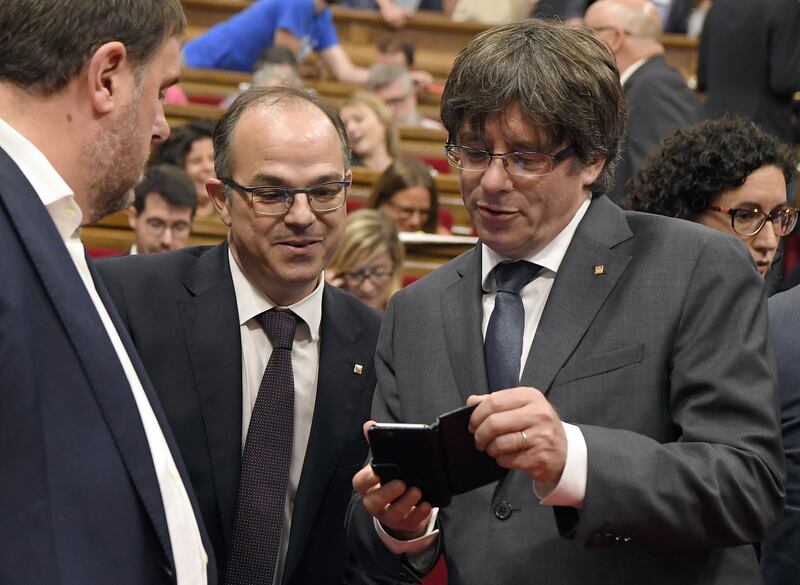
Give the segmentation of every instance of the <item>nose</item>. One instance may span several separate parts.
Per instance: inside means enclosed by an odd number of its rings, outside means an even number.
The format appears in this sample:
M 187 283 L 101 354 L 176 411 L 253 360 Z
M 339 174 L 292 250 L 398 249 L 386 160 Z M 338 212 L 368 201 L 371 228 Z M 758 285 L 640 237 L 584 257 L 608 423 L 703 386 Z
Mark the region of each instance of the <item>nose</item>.
M 779 243 L 780 237 L 775 232 L 775 223 L 767 221 L 754 239 L 754 244 L 760 249 L 766 251 L 772 251 L 776 250 Z
M 365 278 L 362 282 L 357 285 L 357 290 L 361 292 L 361 293 L 365 295 L 369 295 L 375 291 L 375 286 L 371 278 Z
M 500 193 L 509 191 L 513 189 L 513 184 L 510 176 L 501 157 L 493 157 L 490 161 L 488 166 L 483 172 L 481 179 L 481 185 L 486 193 Z
M 284 222 L 289 225 L 292 225 L 299 228 L 305 228 L 312 224 L 316 217 L 310 206 L 308 196 L 304 193 L 296 193 L 290 208 L 284 217 Z
M 422 228 L 424 224 L 426 219 L 427 219 L 421 210 L 414 209 L 409 217 L 408 222 L 409 231 L 416 231 Z
M 164 142 L 170 136 L 170 128 L 166 120 L 165 113 L 164 114 L 163 104 L 161 104 L 153 126 L 152 143 L 154 145 Z
M 168 249 L 172 249 L 173 244 L 175 240 L 170 226 L 167 226 L 164 231 L 162 235 L 161 240 L 162 247 Z

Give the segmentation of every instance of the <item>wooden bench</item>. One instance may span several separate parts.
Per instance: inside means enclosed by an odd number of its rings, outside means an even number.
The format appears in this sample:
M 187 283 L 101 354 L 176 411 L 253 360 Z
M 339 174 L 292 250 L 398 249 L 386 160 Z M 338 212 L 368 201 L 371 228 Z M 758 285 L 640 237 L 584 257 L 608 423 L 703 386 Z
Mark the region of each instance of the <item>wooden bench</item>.
M 239 91 L 244 84 L 249 84 L 251 79 L 249 74 L 239 72 L 222 70 L 183 68 L 180 85 L 186 93 L 190 100 L 201 100 L 205 102 L 208 98 L 219 101 Z M 303 83 L 306 88 L 314 90 L 323 99 L 337 107 L 361 87 L 348 84 L 333 80 L 303 79 Z M 419 110 L 424 116 L 434 119 L 439 119 L 440 95 L 424 93 L 419 96 Z
M 455 22 L 445 15 L 436 12 L 418 11 L 410 17 L 403 28 L 398 31 L 387 26 L 377 12 L 350 9 L 334 6 L 332 10 L 336 27 L 342 46 L 356 63 L 363 66 L 371 63 L 375 44 L 388 35 L 397 33 L 414 44 L 417 55 L 416 67 L 429 71 L 440 79 L 446 76 L 456 55 L 472 38 L 491 27 L 483 23 L 471 22 Z M 249 0 L 181 0 L 190 25 L 188 33 L 189 38 L 202 33 L 206 29 L 249 6 Z M 697 69 L 697 39 L 681 35 L 665 34 L 662 39 L 666 52 L 665 57 L 668 63 L 679 69 L 687 80 L 694 77 Z
M 412 126 L 400 126 L 399 128 L 400 140 L 400 150 L 402 154 L 427 159 L 435 159 L 444 160 L 444 146 L 448 134 L 443 130 L 431 129 Z M 164 104 L 165 112 L 169 126 L 181 126 L 196 118 L 203 118 L 216 121 L 225 111 L 219 107 L 200 104 Z
M 475 237 L 455 236 L 442 236 L 427 234 L 401 234 L 401 240 L 405 241 L 406 257 L 404 264 L 404 277 L 412 279 L 420 278 L 472 247 L 476 241 Z M 117 250 L 121 253 L 128 249 L 133 242 L 133 232 L 129 226 L 126 212 L 119 212 L 105 218 L 96 224 L 83 227 L 81 231 L 81 239 L 88 248 L 111 250 Z M 227 228 L 220 220 L 195 220 L 188 245 L 215 245 L 227 238 Z

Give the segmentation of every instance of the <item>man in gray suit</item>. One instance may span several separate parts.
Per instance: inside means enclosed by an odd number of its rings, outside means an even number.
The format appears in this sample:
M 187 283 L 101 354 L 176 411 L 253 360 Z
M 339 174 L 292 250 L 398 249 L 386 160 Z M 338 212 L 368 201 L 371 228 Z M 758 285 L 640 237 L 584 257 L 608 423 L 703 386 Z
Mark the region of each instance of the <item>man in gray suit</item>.
M 599 0 L 587 10 L 584 21 L 609 46 L 615 57 L 627 103 L 627 124 L 620 161 L 615 173 L 613 186 L 607 191 L 607 196 L 616 203 L 621 204 L 628 180 L 640 170 L 646 159 L 659 149 L 663 141 L 677 130 L 689 127 L 700 121 L 700 104 L 679 72 L 664 60 L 665 49 L 660 40 L 662 29 L 660 16 L 654 4 L 646 0 Z
M 348 512 L 348 534 L 356 555 L 375 577 L 397 582 L 426 574 L 442 553 L 446 555 L 450 583 L 467 584 L 753 584 L 761 578 L 753 546 L 780 511 L 783 498 L 783 461 L 774 398 L 775 366 L 768 335 L 763 285 L 745 247 L 734 238 L 688 222 L 620 210 L 601 194 L 610 184 L 624 126 L 624 100 L 612 54 L 585 29 L 527 21 L 499 27 L 476 38 L 455 61 L 442 98 L 442 119 L 449 133 L 448 158 L 459 170 L 462 194 L 481 241 L 475 248 L 391 299 L 379 340 L 372 417 L 380 422 L 431 422 L 440 414 L 466 404 L 477 404 L 469 423 L 476 445 L 509 471 L 502 480 L 455 497 L 448 507 L 433 511 L 418 489 L 396 480 L 382 485 L 369 465 L 354 476 L 355 495 Z
M 769 313 L 772 336 L 775 346 L 778 370 L 782 434 L 786 459 L 786 504 L 782 515 L 769 531 L 761 545 L 761 561 L 765 584 L 770 585 L 790 585 L 797 582 L 797 577 L 800 572 L 800 359 L 800 285 L 786 292 L 772 297 L 769 301 Z

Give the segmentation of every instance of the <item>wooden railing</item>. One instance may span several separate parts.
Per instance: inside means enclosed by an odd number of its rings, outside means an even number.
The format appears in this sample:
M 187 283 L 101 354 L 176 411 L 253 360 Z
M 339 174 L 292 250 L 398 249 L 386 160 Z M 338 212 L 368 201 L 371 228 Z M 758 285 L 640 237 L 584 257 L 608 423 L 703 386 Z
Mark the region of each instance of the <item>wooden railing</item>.
M 475 237 L 457 236 L 444 236 L 416 234 L 401 234 L 401 240 L 405 242 L 406 256 L 404 263 L 404 276 L 414 279 L 422 277 L 472 247 L 476 241 Z M 124 251 L 128 249 L 133 242 L 133 233 L 128 224 L 127 213 L 122 212 L 106 217 L 95 225 L 83 227 L 81 231 L 81 238 L 86 247 Z M 227 228 L 220 220 L 195 220 L 188 245 L 213 245 L 223 241 L 227 236 Z
M 417 157 L 443 159 L 443 150 L 448 134 L 443 130 L 431 129 L 414 126 L 406 126 L 402 125 L 398 128 L 400 136 L 400 150 L 402 154 Z M 165 111 L 168 123 L 172 126 L 179 126 L 184 125 L 193 119 L 202 118 L 216 121 L 225 111 L 218 107 L 199 104 L 165 104 Z
M 332 11 L 340 42 L 353 61 L 360 65 L 371 64 L 375 44 L 389 34 L 399 34 L 415 46 L 417 58 L 416 66 L 430 72 L 438 78 L 445 78 L 457 53 L 473 38 L 491 27 L 483 23 L 471 22 L 454 22 L 442 13 L 419 11 L 412 15 L 400 31 L 388 27 L 377 12 L 349 9 L 333 6 Z M 189 38 L 200 34 L 209 27 L 230 17 L 250 5 L 248 0 L 181 0 L 190 25 L 188 33 Z M 679 69 L 687 79 L 697 74 L 697 40 L 683 35 L 668 34 L 663 36 L 667 62 Z
M 183 68 L 180 85 L 186 93 L 190 100 L 195 100 L 208 98 L 221 100 L 239 91 L 244 84 L 249 84 L 251 78 L 249 74 L 222 70 Z M 303 79 L 303 83 L 306 88 L 314 90 L 321 98 L 337 107 L 361 87 L 356 86 L 333 80 Z M 424 93 L 419 96 L 419 110 L 424 116 L 434 119 L 439 118 L 440 96 L 432 93 Z

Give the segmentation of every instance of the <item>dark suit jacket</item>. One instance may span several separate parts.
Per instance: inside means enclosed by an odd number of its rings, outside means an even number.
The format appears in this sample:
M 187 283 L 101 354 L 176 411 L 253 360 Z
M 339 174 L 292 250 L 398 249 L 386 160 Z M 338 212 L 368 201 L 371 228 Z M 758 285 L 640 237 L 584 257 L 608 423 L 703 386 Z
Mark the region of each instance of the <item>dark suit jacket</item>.
M 789 291 L 772 297 L 769 301 L 769 314 L 778 367 L 782 430 L 787 469 L 785 510 L 778 521 L 770 530 L 762 545 L 761 562 L 766 585 L 795 585 L 800 575 L 800 286 Z
M 700 104 L 678 71 L 666 63 L 663 57 L 657 56 L 650 59 L 634 72 L 624 85 L 623 89 L 627 100 L 628 113 L 626 133 L 620 161 L 615 174 L 615 182 L 608 195 L 611 200 L 617 203 L 622 201 L 626 184 L 642 167 L 648 157 L 654 154 L 659 148 L 664 140 L 679 129 L 689 127 L 700 120 Z
M 566 253 L 543 311 L 520 382 L 543 391 L 565 422 L 579 425 L 588 449 L 586 493 L 582 509 L 542 507 L 535 496 L 528 473 L 512 471 L 503 480 L 456 497 L 438 516 L 451 585 L 554 583 L 570 585 L 749 585 L 761 580 L 753 546 L 781 510 L 783 461 L 774 397 L 775 365 L 768 336 L 764 287 L 747 250 L 737 238 L 686 221 L 620 210 L 603 196 L 593 200 Z M 488 392 L 481 333 L 482 316 L 480 250 L 476 248 L 394 295 L 386 315 L 376 354 L 378 377 L 372 416 L 378 421 L 423 422 L 464 404 L 468 395 Z M 376 537 L 372 521 L 357 498 L 347 514 L 354 553 L 377 575 L 397 579 L 403 566 Z
M 796 0 L 715 0 L 706 17 L 699 47 L 698 90 L 706 92 L 705 112 L 708 117 L 717 117 L 727 114 L 737 114 L 750 118 L 765 130 L 788 144 L 793 139 L 790 124 L 792 94 L 800 88 L 800 2 Z
M 30 184 L 4 151 L 0 153 L 0 391 L 0 584 L 80 585 L 106 583 L 121 585 L 175 583 L 171 544 L 161 495 L 147 439 L 127 378 L 92 301 L 50 217 Z M 162 428 L 196 511 L 196 504 L 188 477 L 147 375 L 99 278 L 94 278 L 98 292 L 118 330 Z M 209 558 L 209 584 L 217 583 L 212 548 L 198 519 Z
M 190 248 L 170 253 L 110 259 L 98 265 L 161 399 L 189 471 L 217 555 L 221 576 L 226 568 L 240 474 L 242 425 L 241 348 L 236 300 L 228 262 L 227 243 L 214 247 Z M 381 316 L 347 293 L 326 285 L 323 295 L 319 378 L 311 432 L 296 500 L 283 582 L 297 584 L 339 582 L 348 557 L 343 528 L 344 515 L 352 490 L 352 477 L 365 460 L 367 449 L 361 426 L 368 419 L 375 382 L 373 359 Z M 354 364 L 364 365 L 363 375 L 354 374 Z

